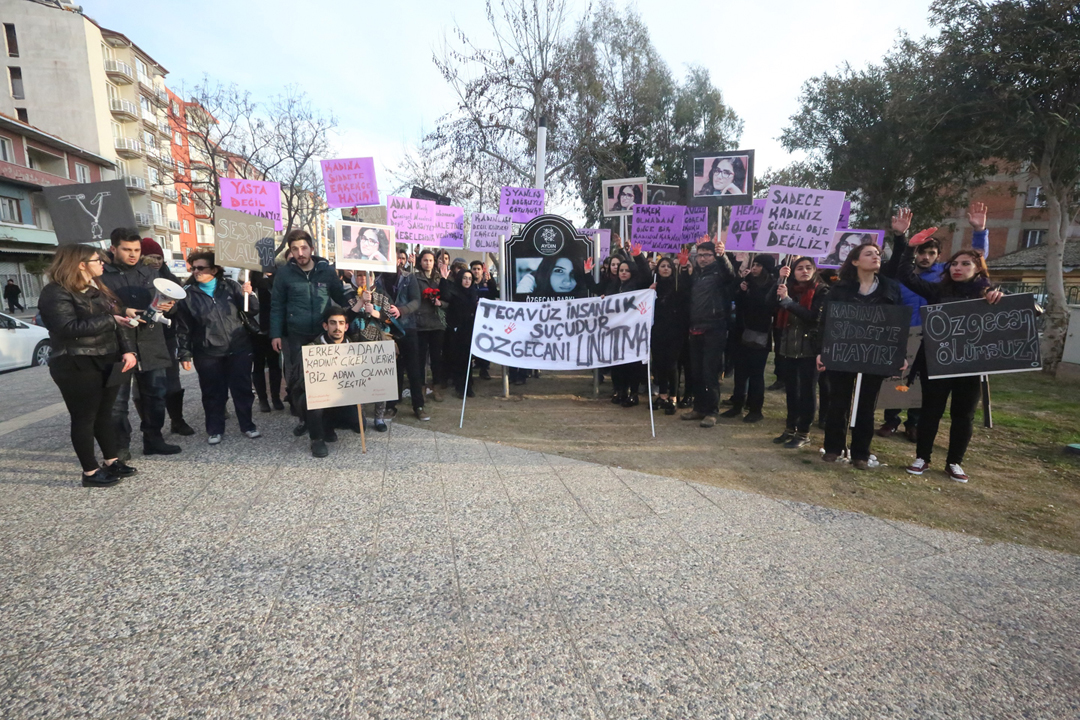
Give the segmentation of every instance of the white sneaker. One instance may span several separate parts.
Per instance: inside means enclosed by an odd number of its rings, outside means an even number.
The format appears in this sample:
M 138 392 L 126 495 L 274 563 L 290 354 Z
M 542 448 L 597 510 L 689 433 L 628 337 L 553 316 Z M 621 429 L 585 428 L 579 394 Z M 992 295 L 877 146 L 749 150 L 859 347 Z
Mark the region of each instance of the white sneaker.
M 968 477 L 964 472 L 960 465 L 954 463 L 952 464 L 947 464 L 946 473 L 951 479 L 961 483 L 968 483 Z
M 401 398 L 402 400 L 411 398 L 411 390 L 410 388 L 406 388 L 402 391 Z
M 248 431 L 244 431 L 244 434 L 251 439 L 255 439 L 261 437 L 261 432 L 255 429 Z
M 920 458 L 916 458 L 914 462 L 906 468 L 907 472 L 910 474 L 920 476 L 924 473 L 929 466 L 928 462 Z
M 208 437 L 208 444 L 215 445 L 221 443 L 223 435 L 219 434 L 215 434 Z

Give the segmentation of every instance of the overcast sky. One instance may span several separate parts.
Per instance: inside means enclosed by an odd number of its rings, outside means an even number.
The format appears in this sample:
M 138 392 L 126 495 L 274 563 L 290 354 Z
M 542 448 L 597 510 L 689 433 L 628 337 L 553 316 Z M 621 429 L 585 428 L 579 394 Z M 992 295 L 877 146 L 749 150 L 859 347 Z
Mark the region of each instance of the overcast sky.
M 207 75 L 248 88 L 256 98 L 266 98 L 290 83 L 303 87 L 318 106 L 333 110 L 339 121 L 338 149 L 340 157 L 375 156 L 377 169 L 395 166 L 406 147 L 415 144 L 454 103 L 432 60 L 432 53 L 455 23 L 475 37 L 489 36 L 482 0 L 389 2 L 366 0 L 245 1 L 235 0 L 159 0 L 149 5 L 122 0 L 85 0 L 84 11 L 104 26 L 127 35 L 169 71 L 166 81 L 173 90 Z M 688 3 L 670 0 L 637 0 L 635 6 L 649 28 L 654 45 L 678 77 L 690 63 L 706 67 L 728 103 L 746 123 L 741 147 L 756 149 L 758 170 L 786 165 L 790 159 L 777 140 L 789 117 L 797 111 L 799 90 L 805 79 L 832 71 L 845 61 L 857 67 L 876 61 L 893 45 L 900 29 L 917 36 L 927 33 L 928 0 L 898 0 L 888 3 L 866 0 L 773 0 L 761 3 L 720 1 Z M 570 0 L 573 18 L 580 17 L 586 5 L 580 0 Z

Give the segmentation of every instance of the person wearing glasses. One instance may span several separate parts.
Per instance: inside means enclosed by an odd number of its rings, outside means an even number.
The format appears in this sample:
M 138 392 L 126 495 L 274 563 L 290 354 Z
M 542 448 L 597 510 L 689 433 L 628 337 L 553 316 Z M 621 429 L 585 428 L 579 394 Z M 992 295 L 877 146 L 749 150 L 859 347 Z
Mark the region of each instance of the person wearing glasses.
M 253 440 L 261 436 L 252 419 L 254 396 L 251 379 L 253 346 L 247 320 L 243 317 L 244 294 L 250 295 L 249 311 L 258 315 L 258 299 L 247 281 L 243 286 L 223 276 L 223 269 L 216 265 L 214 252 L 198 252 L 190 255 L 188 259 L 192 274 L 185 284 L 187 296 L 178 303 L 177 322 L 178 355 L 184 370 L 191 370 L 193 365 L 198 375 L 209 445 L 218 445 L 222 440 L 225 428 L 225 404 L 231 394 L 241 432 Z
M 709 179 L 695 195 L 699 196 L 745 195 L 746 168 L 742 157 L 722 157 L 713 159 L 709 172 Z
M 683 420 L 698 421 L 701 427 L 710 428 L 715 426 L 719 408 L 719 376 L 722 368 L 727 335 L 727 324 L 731 311 L 733 297 L 739 282 L 730 261 L 724 254 L 724 245 L 706 241 L 697 245 L 696 266 L 690 278 L 690 357 L 693 377 L 696 384 L 693 409 L 681 416 Z M 681 254 L 679 262 L 688 263 L 688 258 Z
M 39 306 L 44 326 L 49 330 L 52 350 L 49 365 L 51 378 L 58 386 L 71 417 L 71 440 L 82 467 L 82 486 L 101 487 L 113 485 L 137 471 L 118 458 L 119 449 L 112 420 L 112 412 L 122 375 L 135 367 L 137 360 L 127 315 L 117 297 L 98 280 L 103 273 L 104 259 L 96 248 L 80 244 L 59 246 L 47 273 L 50 281 L 40 293 Z M 99 466 L 95 453 L 95 439 L 101 450 L 105 462 Z

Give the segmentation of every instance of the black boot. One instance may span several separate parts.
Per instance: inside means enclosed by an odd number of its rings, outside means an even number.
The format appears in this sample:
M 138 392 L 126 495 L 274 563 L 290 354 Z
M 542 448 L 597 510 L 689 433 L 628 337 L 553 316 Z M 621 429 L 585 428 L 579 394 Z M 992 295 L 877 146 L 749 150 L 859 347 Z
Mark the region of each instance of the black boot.
M 190 436 L 196 433 L 185 421 L 183 415 L 183 404 L 185 389 L 180 391 L 166 396 L 165 401 L 167 411 L 171 421 L 170 428 L 172 433 L 184 436 Z
M 169 455 L 181 453 L 182 448 L 178 445 L 167 444 L 160 435 L 154 436 L 144 435 L 143 446 L 143 455 Z
M 734 403 L 731 408 L 722 413 L 720 413 L 720 417 L 725 418 L 733 418 L 741 416 L 742 412 L 742 402 Z
M 676 408 L 674 400 L 672 398 L 668 398 L 668 399 L 664 401 L 663 409 L 665 415 L 670 416 L 674 415 L 676 412 Z

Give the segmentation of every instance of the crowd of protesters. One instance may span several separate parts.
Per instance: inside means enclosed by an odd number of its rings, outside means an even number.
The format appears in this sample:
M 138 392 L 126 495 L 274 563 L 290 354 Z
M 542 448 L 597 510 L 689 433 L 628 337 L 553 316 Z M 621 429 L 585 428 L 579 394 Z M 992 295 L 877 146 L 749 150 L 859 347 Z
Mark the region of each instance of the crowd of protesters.
M 162 302 L 153 285 L 159 277 L 174 281 L 158 244 L 122 227 L 112 233 L 109 253 L 83 244 L 58 249 L 39 306 L 53 345 L 50 373 L 71 413 L 71 436 L 87 487 L 112 485 L 137 471 L 131 466 L 129 400 L 139 413 L 143 455 L 180 453 L 182 448 L 163 439 L 167 416 L 173 435 L 196 433 L 184 420 L 180 368 L 197 371 L 208 444 L 220 445 L 226 433 L 226 403 L 230 396 L 241 434 L 252 440 L 261 438 L 253 413 L 289 409 L 296 419 L 293 435 L 309 437 L 312 456 L 326 457 L 339 429 L 362 430 L 366 414 L 356 406 L 318 410 L 307 408 L 302 358 L 304 345 L 393 340 L 397 348 L 399 395 L 419 422 L 431 419 L 429 402 L 440 403 L 451 386 L 457 397 L 472 396 L 475 379 L 491 379 L 490 364 L 468 353 L 479 300 L 498 298 L 498 286 L 485 261 L 452 260 L 445 250 L 397 251 L 395 272 L 367 273 L 340 271 L 316 253 L 312 237 L 301 229 L 286 234 L 278 266 L 241 284 L 227 277 L 211 251 L 193 252 L 183 300 Z M 656 292 L 652 353 L 652 408 L 710 428 L 722 417 L 755 424 L 763 419 L 768 359 L 772 353 L 778 381 L 786 391 L 785 431 L 773 441 L 791 450 L 807 446 L 814 420 L 824 429 L 822 460 L 847 460 L 858 470 L 873 467 L 874 410 L 883 377 L 864 375 L 850 423 L 856 375 L 827 367 L 821 360 L 820 331 L 829 302 L 908 305 L 916 326 L 921 305 L 979 298 L 996 303 L 1002 294 L 991 287 L 985 263 L 985 207 L 977 203 L 968 208 L 974 244 L 940 263 L 941 246 L 929 230 L 908 238 L 912 214 L 903 209 L 892 219 L 891 258 L 883 264 L 882 248 L 870 243 L 853 248 L 835 274 L 819 268 L 812 257 L 736 256 L 708 236 L 675 256 L 649 256 L 617 239 L 595 282 L 589 272 L 585 279 L 593 295 L 612 295 L 652 287 Z M 945 472 L 960 483 L 968 480 L 961 467 L 970 437 L 979 391 L 978 378 L 927 379 L 921 354 L 906 374 L 909 383 L 922 376 L 923 406 L 908 410 L 904 434 L 918 445 L 909 473 L 926 472 L 941 416 L 951 398 L 952 425 Z M 638 405 L 649 382 L 644 364 L 632 363 L 603 369 L 612 380 L 611 402 L 629 408 Z M 398 411 L 397 400 L 370 405 L 371 428 L 382 433 Z M 887 409 L 878 436 L 899 433 L 901 411 Z M 732 379 L 731 397 L 721 401 L 721 383 Z M 511 379 L 519 385 L 532 373 L 518 369 Z M 95 440 L 104 460 L 96 460 Z

